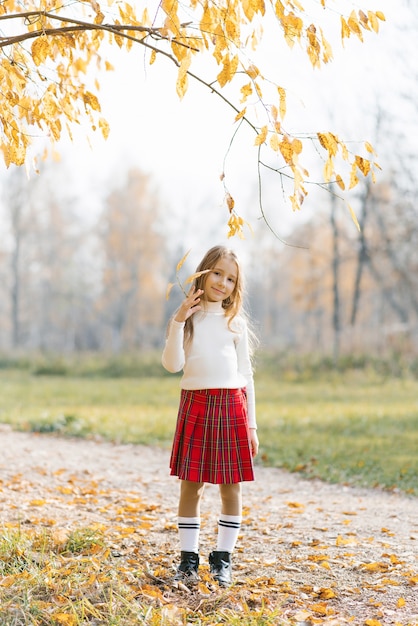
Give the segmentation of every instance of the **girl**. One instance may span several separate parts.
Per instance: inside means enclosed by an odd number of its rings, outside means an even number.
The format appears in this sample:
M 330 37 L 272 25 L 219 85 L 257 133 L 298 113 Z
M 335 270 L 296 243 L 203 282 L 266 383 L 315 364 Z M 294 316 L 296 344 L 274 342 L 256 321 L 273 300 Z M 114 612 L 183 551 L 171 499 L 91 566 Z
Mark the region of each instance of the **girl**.
M 205 483 L 219 484 L 222 507 L 218 523 L 217 549 L 209 555 L 210 572 L 222 587 L 229 585 L 232 579 L 231 556 L 239 534 L 242 516 L 241 481 L 254 481 L 253 458 L 258 453 L 258 441 L 256 428 L 254 384 L 250 355 L 251 336 L 243 312 L 243 277 L 237 257 L 233 251 L 222 246 L 215 246 L 208 251 L 195 272 L 205 272 L 196 278 L 187 296 L 170 321 L 162 361 L 164 368 L 173 373 L 183 369 L 180 403 L 170 462 L 171 475 L 178 476 L 181 481 L 178 511 L 178 524 L 181 558 L 174 580 L 194 582 L 198 579 L 200 515 L 200 503 Z

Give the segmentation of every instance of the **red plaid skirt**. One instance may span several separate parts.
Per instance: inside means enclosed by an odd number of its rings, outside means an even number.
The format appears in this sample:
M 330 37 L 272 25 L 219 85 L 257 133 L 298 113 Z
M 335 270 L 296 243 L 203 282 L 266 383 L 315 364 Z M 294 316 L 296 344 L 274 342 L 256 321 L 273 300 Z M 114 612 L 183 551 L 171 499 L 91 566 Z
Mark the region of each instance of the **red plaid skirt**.
M 247 415 L 247 403 L 245 389 L 224 389 L 186 390 L 182 389 L 180 403 L 170 462 L 171 475 L 175 475 L 184 480 L 217 484 L 227 484 L 254 480 L 253 462 L 249 438 Z

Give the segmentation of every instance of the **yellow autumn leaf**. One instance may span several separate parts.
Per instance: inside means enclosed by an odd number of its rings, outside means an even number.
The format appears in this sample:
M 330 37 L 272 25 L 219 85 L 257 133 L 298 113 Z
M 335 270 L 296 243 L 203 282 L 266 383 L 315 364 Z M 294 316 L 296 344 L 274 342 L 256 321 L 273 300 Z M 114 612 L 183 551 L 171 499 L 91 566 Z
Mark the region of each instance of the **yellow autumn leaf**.
M 292 146 L 294 154 L 298 155 L 302 152 L 303 146 L 302 142 L 297 138 L 294 138 L 292 142 Z
M 312 604 L 309 608 L 315 613 L 323 616 L 327 615 L 328 611 L 328 606 L 324 603 L 317 603 L 316 604 Z
M 335 544 L 337 546 L 343 546 L 355 544 L 357 543 L 355 538 L 351 537 L 345 538 L 340 535 L 338 535 Z M 349 204 L 349 206 L 350 212 L 352 216 L 353 221 L 359 226 L 357 219 L 354 212 L 350 206 Z
M 376 157 L 376 152 L 375 152 L 373 147 L 369 142 L 365 142 L 364 145 L 366 150 L 370 153 L 375 155 Z
M 316 35 L 316 28 L 312 23 L 306 31 L 309 43 L 307 47 L 307 52 L 313 67 L 319 67 L 319 59 L 320 47 L 319 42 Z
M 378 19 L 375 13 L 369 10 L 368 13 L 368 20 L 371 26 L 372 29 L 376 34 L 379 30 L 379 24 Z
M 233 198 L 229 192 L 227 193 L 226 194 L 226 198 L 225 196 L 226 203 L 230 213 L 232 212 L 234 208 L 235 202 Z
M 351 36 L 351 32 L 349 27 L 345 19 L 341 15 L 341 37 L 343 41 L 345 39 L 343 38 L 348 38 Z
M 245 116 L 246 112 L 246 108 L 245 108 L 242 110 L 236 115 L 235 120 L 236 121 L 238 121 Z
M 333 59 L 333 51 L 331 45 L 325 37 L 325 36 L 321 27 L 320 31 L 321 35 L 321 41 L 323 53 L 322 54 L 322 59 L 324 63 L 328 63 L 329 61 Z
M 368 16 L 361 10 L 359 10 L 359 14 L 360 22 L 363 27 L 368 30 L 370 30 L 370 28 L 368 22 Z
M 360 225 L 355 212 L 349 203 L 348 206 L 350 213 L 351 217 L 359 232 L 361 231 Z
M 240 239 L 245 239 L 243 231 L 243 226 L 246 224 L 252 233 L 251 227 L 249 223 L 244 221 L 242 217 L 238 216 L 235 212 L 232 212 L 230 217 L 228 221 L 228 227 L 229 229 L 226 237 L 230 238 L 236 235 L 238 235 Z
M 354 10 L 353 10 L 350 15 L 347 23 L 350 30 L 359 37 L 360 40 L 363 41 L 363 39 L 361 30 L 358 19 L 356 15 Z
M 254 87 L 257 94 L 260 100 L 262 101 L 263 97 L 262 92 L 260 85 L 256 82 L 254 82 Z
M 382 626 L 381 622 L 379 620 L 373 619 L 368 619 L 364 621 L 365 626 Z
M 198 588 L 199 592 L 200 593 L 204 595 L 211 595 L 212 592 L 210 590 L 204 583 L 200 581 L 198 584 Z
M 226 83 L 231 81 L 234 77 L 238 68 L 238 64 L 239 60 L 236 54 L 231 60 L 228 54 L 223 61 L 223 68 L 217 77 L 218 82 L 222 88 Z
M 86 91 L 83 95 L 83 99 L 86 106 L 90 106 L 93 110 L 100 111 L 101 107 L 97 97 L 95 95 L 88 91 Z
M 191 60 L 191 54 L 182 59 L 179 69 L 178 74 L 176 85 L 176 90 L 179 97 L 181 99 L 183 98 L 187 90 L 188 85 L 188 81 L 187 72 L 190 66 Z
M 168 17 L 168 20 L 166 20 L 166 24 L 168 24 L 171 31 L 177 33 L 180 29 L 180 23 L 178 15 L 178 0 L 161 0 L 160 5 L 161 9 L 165 12 Z
M 365 177 L 369 174 L 371 166 L 370 161 L 360 156 L 356 155 L 355 158 L 355 162 L 358 168 L 362 172 Z
M 254 80 L 259 74 L 260 73 L 258 68 L 254 65 L 250 65 L 246 70 L 246 72 L 250 78 Z
M 402 597 L 400 597 L 397 602 L 397 608 L 401 608 L 405 606 L 406 604 L 406 602 L 404 598 Z
M 282 87 L 278 87 L 279 96 L 280 98 L 280 102 L 279 106 L 281 119 L 283 120 L 286 114 L 286 91 Z
M 107 139 L 109 135 L 110 131 L 110 127 L 108 123 L 104 118 L 100 118 L 99 123 L 99 128 L 101 129 L 104 139 Z
M 235 10 L 234 12 L 231 6 L 231 10 L 228 12 L 228 16 L 224 23 L 225 31 L 228 38 L 232 41 L 239 41 L 240 27 L 238 19 Z
M 344 191 L 345 189 L 345 184 L 342 178 L 338 173 L 336 176 L 336 182 L 340 188 Z
M 320 595 L 319 593 L 321 599 L 326 600 L 331 599 L 336 597 L 336 593 L 330 588 L 321 588 L 320 593 Z
M 31 48 L 31 52 L 33 60 L 36 66 L 41 65 L 46 59 L 49 53 L 50 49 L 47 37 L 43 36 L 40 36 L 33 41 Z
M 298 141 L 289 141 L 289 138 L 285 136 L 282 140 L 279 145 L 280 151 L 286 163 L 290 165 L 293 165 L 295 161 L 295 157 L 296 157 L 300 149 L 300 145 L 299 145 Z
M 266 124 L 265 126 L 263 126 L 258 134 L 255 139 L 254 144 L 255 146 L 260 145 L 265 142 L 267 135 L 268 129 Z
M 325 182 L 329 182 L 333 176 L 334 172 L 334 165 L 331 157 L 328 157 L 324 167 L 323 176 Z
M 272 135 L 270 139 L 270 147 L 276 152 L 279 150 L 280 146 L 280 140 L 277 134 L 276 133 Z
M 326 149 L 331 157 L 335 156 L 338 151 L 339 141 L 337 136 L 331 132 L 323 133 L 318 132 L 317 135 L 319 141 L 322 147 Z
M 357 176 L 357 167 L 355 162 L 354 162 L 351 169 L 350 176 L 350 180 L 349 189 L 351 189 L 355 187 L 359 182 L 359 180 Z
M 242 89 L 240 90 L 242 95 L 241 102 L 244 102 L 252 93 L 253 92 L 251 83 L 249 83 L 240 88 Z
M 185 284 L 189 284 L 193 282 L 194 280 L 207 273 L 211 271 L 212 270 L 204 270 L 202 271 L 201 271 L 194 273 L 188 277 L 187 278 L 185 281 Z
M 94 19 L 94 23 L 98 25 L 102 24 L 104 22 L 105 16 L 100 10 L 96 15 Z
M 182 267 L 191 251 L 191 249 L 189 249 L 186 253 L 181 259 L 178 263 L 176 267 L 176 273 L 180 272 L 179 271 Z
M 246 17 L 250 23 L 254 17 L 254 15 L 258 12 L 264 15 L 265 11 L 265 4 L 264 0 L 243 0 L 242 5 L 243 10 Z
M 61 613 L 55 613 L 53 616 L 54 621 L 55 621 L 66 626 L 74 626 L 78 623 L 78 619 L 76 615 L 67 613 L 63 613 L 59 612 Z
M 155 62 L 157 55 L 155 50 L 152 50 L 150 57 L 150 59 L 149 64 L 151 65 Z

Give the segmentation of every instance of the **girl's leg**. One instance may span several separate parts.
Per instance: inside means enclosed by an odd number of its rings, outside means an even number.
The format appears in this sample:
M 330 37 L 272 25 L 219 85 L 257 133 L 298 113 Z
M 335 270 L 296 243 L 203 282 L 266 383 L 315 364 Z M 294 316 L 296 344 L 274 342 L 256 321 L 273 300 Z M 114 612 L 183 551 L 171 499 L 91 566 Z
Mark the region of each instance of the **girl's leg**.
M 178 515 L 184 517 L 200 517 L 200 502 L 204 488 L 204 483 L 192 482 L 193 481 L 182 480 L 180 488 L 180 496 L 178 510 Z
M 204 483 L 192 482 L 193 481 L 181 480 L 180 495 L 178 510 L 178 526 L 180 541 L 180 547 L 182 551 L 185 551 L 198 553 L 199 544 L 200 522 L 200 502 L 204 488 Z
M 222 504 L 222 508 L 221 513 L 227 515 L 238 516 L 242 516 L 242 502 L 241 483 L 235 483 L 231 484 L 223 484 L 219 485 L 220 493 Z
M 241 483 L 235 483 L 233 484 L 226 484 L 220 485 L 220 493 L 222 504 L 221 514 L 218 521 L 218 529 L 217 550 L 220 551 L 232 552 L 235 546 L 240 530 L 242 518 L 242 504 Z
M 240 531 L 242 516 L 242 507 L 241 484 L 237 483 L 235 484 L 226 484 L 220 485 L 220 494 L 222 502 L 221 514 L 218 521 L 218 526 L 217 549 L 209 555 L 210 571 L 221 586 L 227 586 L 231 584 L 232 578 L 231 555 L 234 549 Z
M 199 483 L 182 480 L 180 488 L 180 496 L 178 510 L 178 527 L 180 543 L 181 557 L 181 562 L 178 568 L 175 580 L 186 580 L 193 581 L 198 579 L 197 571 L 199 564 L 199 557 L 200 511 L 200 502 L 204 487 L 204 483 Z

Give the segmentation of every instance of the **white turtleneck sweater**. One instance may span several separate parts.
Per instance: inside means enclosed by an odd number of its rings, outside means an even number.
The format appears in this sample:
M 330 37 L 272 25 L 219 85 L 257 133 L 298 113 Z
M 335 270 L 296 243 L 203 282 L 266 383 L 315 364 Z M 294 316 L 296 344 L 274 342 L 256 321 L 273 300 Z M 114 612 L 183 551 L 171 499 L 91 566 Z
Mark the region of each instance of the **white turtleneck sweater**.
M 223 388 L 229 388 L 233 389 L 247 387 L 248 420 L 250 428 L 256 428 L 254 380 L 248 345 L 248 334 L 246 321 L 240 317 L 236 317 L 233 321 L 230 330 L 221 302 L 204 302 L 205 310 L 195 313 L 193 317 L 194 332 L 192 341 L 184 348 L 184 324 L 171 319 L 164 351 L 162 355 L 162 363 L 166 370 L 173 373 L 183 369 L 183 375 L 180 384 L 183 389 L 189 390 Z

